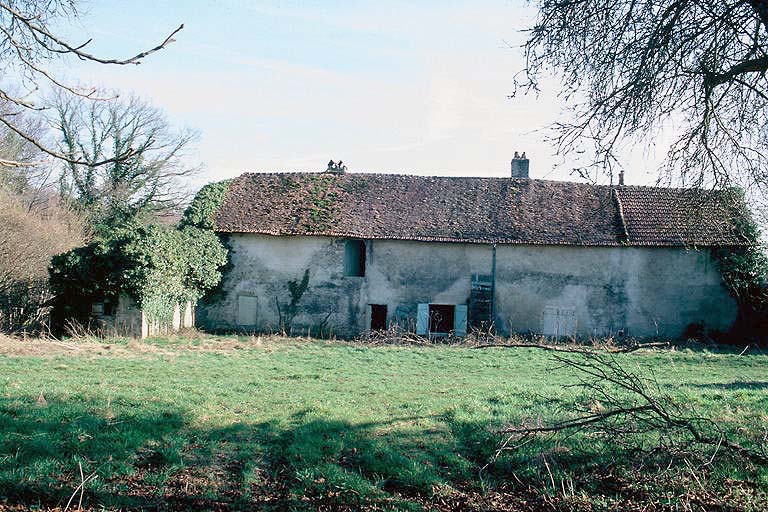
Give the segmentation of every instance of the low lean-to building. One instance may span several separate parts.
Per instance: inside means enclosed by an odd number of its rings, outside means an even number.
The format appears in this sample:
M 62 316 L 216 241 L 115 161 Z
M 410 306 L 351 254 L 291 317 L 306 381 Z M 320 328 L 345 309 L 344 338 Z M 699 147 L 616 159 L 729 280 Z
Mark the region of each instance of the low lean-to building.
M 737 316 L 737 305 L 725 288 L 712 249 L 744 245 L 739 232 L 741 205 L 733 204 L 727 192 L 616 185 L 608 186 L 528 179 L 528 160 L 514 159 L 511 178 L 443 177 L 335 172 L 243 174 L 232 182 L 216 218 L 217 231 L 228 240 L 232 259 L 219 294 L 197 308 L 197 325 L 210 329 L 325 335 L 348 337 L 396 325 L 423 335 L 458 335 L 492 326 L 496 333 L 530 333 L 551 336 L 587 336 L 678 337 L 694 326 L 727 332 Z
M 137 305 L 135 300 L 124 292 L 111 301 L 107 299 L 82 304 L 82 308 L 90 308 L 83 314 L 89 318 L 88 324 L 80 326 L 86 331 L 105 336 L 124 336 L 143 339 L 147 337 L 175 333 L 183 329 L 193 328 L 195 324 L 195 305 L 190 301 L 175 306 L 170 321 L 166 324 L 150 320 L 146 313 Z

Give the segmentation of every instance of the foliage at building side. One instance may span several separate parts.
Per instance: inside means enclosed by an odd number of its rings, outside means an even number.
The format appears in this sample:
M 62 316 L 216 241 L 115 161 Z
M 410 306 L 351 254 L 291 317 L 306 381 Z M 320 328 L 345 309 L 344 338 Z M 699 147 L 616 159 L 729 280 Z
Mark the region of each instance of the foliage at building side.
M 130 222 L 97 239 L 91 243 L 55 257 L 49 270 L 51 284 L 61 316 L 82 322 L 87 321 L 88 311 L 82 305 L 103 301 L 115 302 L 122 293 L 132 297 L 152 322 L 167 324 L 171 321 L 175 306 L 190 301 L 194 303 L 219 284 L 227 259 L 227 250 L 214 231 L 213 216 L 223 200 L 228 182 L 220 182 L 204 186 L 186 210 L 179 225 L 175 228 Z

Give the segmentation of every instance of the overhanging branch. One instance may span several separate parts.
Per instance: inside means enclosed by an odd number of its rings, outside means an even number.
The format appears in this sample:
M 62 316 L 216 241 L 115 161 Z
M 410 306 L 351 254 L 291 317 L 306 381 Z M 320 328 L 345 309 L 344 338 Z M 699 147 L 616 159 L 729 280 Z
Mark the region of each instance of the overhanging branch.
M 85 43 L 76 46 L 56 36 L 44 27 L 40 25 L 33 23 L 31 19 L 24 16 L 19 12 L 3 2 L 0 2 L 0 8 L 6 11 L 14 18 L 24 25 L 46 49 L 60 53 L 66 53 L 73 54 L 81 59 L 104 64 L 124 65 L 131 64 L 139 64 L 142 59 L 150 55 L 163 49 L 175 41 L 174 36 L 184 28 L 184 24 L 182 24 L 168 35 L 159 45 L 126 59 L 105 59 L 83 51 L 82 49 L 90 40 Z M 51 48 L 43 41 L 37 37 L 41 36 L 59 46 L 58 49 Z
M 120 162 L 129 158 L 135 154 L 134 149 L 130 148 L 125 152 L 115 157 L 93 162 L 82 160 L 74 159 L 60 152 L 51 149 L 43 145 L 34 137 L 25 132 L 6 120 L 4 116 L 0 115 L 0 122 L 15 133 L 44 153 L 73 165 L 83 165 L 91 167 L 96 167 L 111 163 Z
M 733 66 L 727 71 L 723 73 L 711 73 L 705 72 L 705 86 L 710 88 L 727 83 L 740 75 L 748 73 L 764 73 L 768 72 L 768 55 L 763 57 L 747 60 Z

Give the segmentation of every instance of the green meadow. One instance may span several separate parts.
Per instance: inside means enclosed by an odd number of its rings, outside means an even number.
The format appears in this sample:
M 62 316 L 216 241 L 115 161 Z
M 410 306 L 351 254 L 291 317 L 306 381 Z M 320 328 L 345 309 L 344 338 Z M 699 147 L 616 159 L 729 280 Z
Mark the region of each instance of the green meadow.
M 265 337 L 190 336 L 137 341 L 118 340 L 65 342 L 4 340 L 0 343 L 0 508 L 143 510 L 359 510 L 761 510 L 767 508 L 768 468 L 749 463 L 716 448 L 703 448 L 703 460 L 666 459 L 663 450 L 641 455 L 634 448 L 614 446 L 605 438 L 582 435 L 538 440 L 492 459 L 502 439 L 496 431 L 507 425 L 569 417 L 573 405 L 584 398 L 577 373 L 554 362 L 550 353 L 533 349 L 479 349 L 458 345 L 401 346 Z M 712 419 L 746 446 L 757 446 L 768 425 L 768 355 L 757 352 L 677 348 L 615 355 L 625 368 L 652 380 L 680 406 Z

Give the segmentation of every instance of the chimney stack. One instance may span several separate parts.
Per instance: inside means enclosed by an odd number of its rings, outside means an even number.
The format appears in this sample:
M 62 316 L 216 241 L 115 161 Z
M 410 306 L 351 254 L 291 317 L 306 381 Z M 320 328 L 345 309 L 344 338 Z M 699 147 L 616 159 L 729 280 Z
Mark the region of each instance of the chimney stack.
M 511 177 L 516 178 L 529 178 L 529 160 L 526 156 L 526 154 L 524 151 L 521 156 L 515 151 L 514 156 L 511 162 Z
M 326 173 L 335 174 L 345 174 L 347 168 L 340 159 L 337 163 L 330 159 L 327 166 Z
M 619 180 L 618 185 L 620 186 L 624 186 L 624 172 L 622 169 L 619 173 Z

